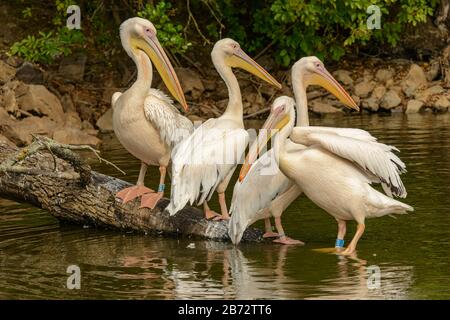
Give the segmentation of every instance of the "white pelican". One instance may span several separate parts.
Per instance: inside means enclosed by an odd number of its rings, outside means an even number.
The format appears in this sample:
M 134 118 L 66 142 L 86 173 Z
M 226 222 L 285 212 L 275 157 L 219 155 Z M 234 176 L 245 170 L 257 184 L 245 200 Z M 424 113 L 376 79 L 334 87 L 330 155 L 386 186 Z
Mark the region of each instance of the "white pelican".
M 237 181 L 234 188 L 230 212 L 233 216 L 230 223 L 230 233 L 233 239 L 240 239 L 246 227 L 258 220 L 265 218 L 266 232 L 263 237 L 278 237 L 273 242 L 284 244 L 303 244 L 302 242 L 286 236 L 281 223 L 281 216 L 284 211 L 302 192 L 298 185 L 285 176 L 279 169 L 275 157 L 274 149 L 272 149 L 265 153 L 253 164 L 244 181 Z M 345 106 L 356 109 L 358 108 L 345 90 L 325 69 L 320 73 L 314 72 L 315 64 L 324 67 L 317 57 L 306 57 L 299 60 L 292 68 L 293 90 L 298 100 L 296 112 L 302 116 L 296 118 L 296 126 L 301 127 L 309 127 L 309 121 L 306 97 L 306 89 L 308 85 L 320 85 L 336 96 Z M 314 126 L 307 129 L 319 132 L 332 132 L 344 136 L 358 137 L 372 141 L 377 140 L 367 132 L 359 129 L 335 128 Z M 307 147 L 292 142 L 287 138 L 286 148 L 292 152 Z M 274 217 L 277 233 L 271 232 L 270 217 Z
M 154 208 L 159 199 L 163 196 L 166 171 L 170 158 L 172 148 L 186 135 L 190 134 L 193 130 L 193 126 L 190 120 L 181 115 L 168 97 L 159 90 L 150 88 L 152 81 L 152 61 L 170 92 L 187 112 L 188 107 L 178 79 L 171 64 L 159 42 L 156 35 L 156 29 L 150 21 L 136 17 L 127 20 L 120 25 L 120 36 L 123 47 L 136 64 L 138 72 L 136 81 L 125 93 L 115 92 L 112 98 L 113 114 L 113 125 L 115 133 L 120 142 L 132 155 L 141 160 L 141 167 L 138 180 L 136 185 L 120 191 L 115 195 L 125 203 L 142 195 L 141 207 Z M 148 165 L 159 166 L 160 174 L 160 183 L 157 192 L 144 186 L 144 178 Z
M 344 136 L 328 131 L 316 131 L 301 127 L 294 127 L 296 113 L 294 99 L 284 96 L 276 99 L 273 104 L 270 115 L 263 127 L 261 132 L 270 132 L 265 139 L 260 139 L 253 144 L 240 173 L 240 180 L 244 179 L 259 151 L 265 146 L 275 130 L 280 130 L 274 142 L 274 151 L 278 160 L 280 170 L 290 179 L 317 205 L 333 216 L 338 221 L 338 228 L 337 247 L 342 248 L 346 229 L 346 220 L 357 220 L 357 230 L 355 235 L 347 248 L 340 253 L 347 255 L 355 252 L 357 243 L 365 229 L 365 219 L 384 216 L 390 214 L 404 214 L 408 211 L 413 211 L 412 207 L 391 198 L 372 188 L 371 183 L 382 183 L 386 193 L 401 196 L 406 196 L 406 192 L 399 176 L 399 172 L 404 170 L 404 165 L 398 157 L 391 152 L 396 148 L 379 143 Z M 286 149 L 286 141 L 288 137 L 295 143 L 303 145 L 299 150 L 294 151 Z M 318 65 L 319 70 L 324 71 L 323 65 Z
M 223 220 L 229 218 L 228 212 L 225 200 L 225 191 L 234 171 L 244 152 L 248 142 L 248 136 L 244 128 L 242 98 L 238 82 L 232 71 L 233 67 L 241 68 L 253 74 L 275 86 L 281 89 L 281 85 L 272 76 L 246 54 L 242 50 L 237 42 L 231 39 L 222 39 L 215 44 L 211 54 L 214 65 L 220 75 L 228 87 L 229 100 L 226 110 L 222 116 L 210 119 L 197 128 L 192 135 L 177 146 L 172 153 L 172 178 L 171 201 L 166 209 L 173 215 L 184 207 L 188 202 L 193 203 L 197 200 L 198 204 L 204 204 L 205 215 L 206 219 L 216 218 L 217 214 L 210 210 L 206 202 L 211 196 L 215 189 L 218 193 L 220 206 Z

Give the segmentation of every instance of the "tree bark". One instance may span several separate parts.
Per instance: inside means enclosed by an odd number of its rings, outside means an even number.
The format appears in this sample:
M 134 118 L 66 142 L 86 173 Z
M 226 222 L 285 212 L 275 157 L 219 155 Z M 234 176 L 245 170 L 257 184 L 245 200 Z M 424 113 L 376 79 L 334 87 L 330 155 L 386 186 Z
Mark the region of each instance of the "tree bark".
M 115 198 L 116 192 L 131 185 L 122 180 L 93 171 L 76 153 L 46 138 L 51 144 L 36 148 L 35 142 L 27 148 L 19 149 L 0 143 L 0 196 L 11 199 L 32 204 L 46 210 L 61 221 L 103 228 L 116 229 L 122 231 L 132 230 L 143 233 L 162 234 L 169 236 L 191 236 L 222 241 L 229 241 L 227 224 L 224 220 L 218 222 L 204 220 L 201 210 L 188 206 L 172 217 L 164 210 L 170 201 L 166 198 L 162 199 L 153 210 L 147 209 L 139 209 L 139 201 L 135 201 L 125 204 Z M 244 241 L 262 241 L 262 231 L 253 228 L 246 231 L 243 238 Z

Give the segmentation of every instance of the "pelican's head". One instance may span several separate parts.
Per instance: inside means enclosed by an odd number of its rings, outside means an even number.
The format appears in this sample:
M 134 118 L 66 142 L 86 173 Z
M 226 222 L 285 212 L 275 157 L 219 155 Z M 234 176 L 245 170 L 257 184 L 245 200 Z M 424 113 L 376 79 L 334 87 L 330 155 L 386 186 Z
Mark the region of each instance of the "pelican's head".
M 164 50 L 158 40 L 156 28 L 154 26 L 151 22 L 145 19 L 137 17 L 133 17 L 123 22 L 120 27 L 120 36 L 122 44 L 128 55 L 134 59 L 139 51 L 144 52 L 150 59 L 155 66 L 168 89 L 173 96 L 187 112 L 188 108 L 184 94 L 176 74 Z M 136 59 L 135 63 L 139 63 Z
M 292 78 L 293 84 L 297 81 L 302 81 L 305 86 L 314 85 L 319 85 L 327 90 L 337 98 L 346 106 L 352 109 L 359 110 L 359 108 L 355 102 L 346 91 L 326 69 L 323 63 L 316 56 L 312 56 L 308 57 L 304 57 L 297 61 L 292 68 Z
M 216 42 L 212 51 L 211 55 L 213 61 L 215 65 L 220 62 L 224 62 L 226 66 L 233 68 L 240 68 L 245 70 L 251 73 L 272 85 L 280 89 L 282 87 L 280 83 L 275 79 L 263 68 L 243 51 L 240 46 L 239 43 L 234 40 L 229 38 L 225 38 Z
M 291 131 L 296 121 L 296 114 L 295 101 L 293 98 L 286 96 L 282 96 L 275 99 L 271 107 L 271 111 L 266 121 L 260 131 L 257 140 L 252 145 L 249 150 L 249 152 L 241 169 L 239 176 L 239 181 L 243 180 L 249 171 L 252 165 L 260 153 L 265 147 L 270 139 L 277 133 L 282 130 L 287 130 Z

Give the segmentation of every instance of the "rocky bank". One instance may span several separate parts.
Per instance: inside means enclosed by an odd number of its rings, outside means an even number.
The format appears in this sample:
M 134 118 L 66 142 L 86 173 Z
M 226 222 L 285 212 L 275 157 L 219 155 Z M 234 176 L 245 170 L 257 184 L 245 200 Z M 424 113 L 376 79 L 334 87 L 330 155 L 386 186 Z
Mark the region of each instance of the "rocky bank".
M 110 107 L 110 98 L 115 91 L 123 91 L 133 82 L 135 74 L 131 70 L 124 73 L 120 82 L 108 81 L 96 86 L 86 80 L 85 68 L 86 57 L 77 55 L 62 59 L 56 71 L 46 71 L 36 65 L 13 58 L 0 60 L 0 140 L 22 146 L 30 143 L 34 134 L 46 135 L 62 143 L 99 145 L 98 132 L 112 132 L 112 111 Z M 360 107 L 363 113 L 391 113 L 450 112 L 450 81 L 446 80 L 446 69 L 441 59 L 432 60 L 428 63 L 417 64 L 408 60 L 396 59 L 388 61 L 373 58 L 359 61 L 341 63 L 332 73 L 336 78 L 348 91 Z M 192 120 L 199 120 L 220 116 L 226 107 L 228 95 L 226 86 L 210 65 L 206 70 L 193 68 L 175 68 L 191 108 L 187 116 Z M 279 91 L 265 84 L 248 74 L 237 71 L 244 102 L 244 117 L 249 118 L 264 118 L 271 101 L 278 95 L 292 95 L 290 75 L 288 71 L 278 71 L 274 75 L 283 82 L 283 89 Z M 308 94 L 311 114 L 320 115 L 339 113 L 348 113 L 339 102 L 321 88 L 313 87 Z M 156 87 L 165 90 L 164 85 L 156 75 L 154 82 Z M 264 61 L 259 61 L 265 67 Z

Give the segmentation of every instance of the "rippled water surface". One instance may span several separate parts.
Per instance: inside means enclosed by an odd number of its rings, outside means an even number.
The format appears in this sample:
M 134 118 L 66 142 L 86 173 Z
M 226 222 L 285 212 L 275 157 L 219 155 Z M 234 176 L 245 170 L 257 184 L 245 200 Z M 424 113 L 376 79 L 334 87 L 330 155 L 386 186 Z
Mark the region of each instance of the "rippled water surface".
M 356 258 L 345 258 L 315 250 L 333 246 L 337 228 L 334 219 L 302 196 L 284 213 L 285 229 L 289 235 L 306 242 L 306 246 L 281 246 L 270 243 L 244 244 L 235 249 L 231 244 L 189 239 L 165 239 L 130 233 L 121 233 L 61 224 L 47 212 L 0 198 L 0 298 L 55 298 L 170 299 L 174 298 L 305 299 L 331 298 L 370 299 L 450 299 L 450 115 L 398 115 L 390 116 L 327 117 L 311 121 L 316 125 L 362 128 L 368 130 L 382 142 L 397 146 L 409 170 L 403 179 L 408 191 L 406 202 L 415 207 L 416 212 L 393 219 L 386 217 L 367 221 L 366 232 L 360 242 Z M 105 136 L 103 150 L 104 156 L 126 170 L 128 174 L 123 179 L 133 182 L 137 179 L 139 162 L 128 154 L 113 137 Z M 67 267 L 74 264 L 81 268 L 81 290 L 66 289 Z M 369 266 L 378 266 L 381 271 L 381 284 L 377 289 L 367 285 Z M 157 187 L 159 172 L 153 168 L 147 176 L 147 185 Z M 113 168 L 100 165 L 91 160 L 97 171 L 121 177 Z M 346 241 L 352 236 L 355 227 L 351 223 Z

